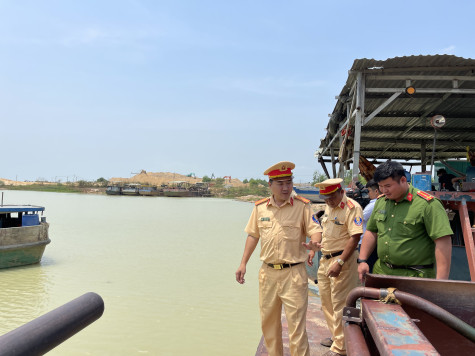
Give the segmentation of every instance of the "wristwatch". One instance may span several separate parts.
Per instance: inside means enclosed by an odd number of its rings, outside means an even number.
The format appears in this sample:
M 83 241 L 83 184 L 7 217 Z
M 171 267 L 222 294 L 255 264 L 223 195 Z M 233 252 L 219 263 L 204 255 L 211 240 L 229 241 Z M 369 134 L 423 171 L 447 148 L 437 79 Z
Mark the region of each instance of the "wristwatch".
M 357 261 L 358 265 L 360 263 L 367 263 L 369 262 L 365 259 L 359 259 L 358 257 Z
M 343 260 L 339 258 L 340 259 L 337 259 L 338 264 L 341 266 L 343 266 L 345 262 L 344 260 L 343 262 Z

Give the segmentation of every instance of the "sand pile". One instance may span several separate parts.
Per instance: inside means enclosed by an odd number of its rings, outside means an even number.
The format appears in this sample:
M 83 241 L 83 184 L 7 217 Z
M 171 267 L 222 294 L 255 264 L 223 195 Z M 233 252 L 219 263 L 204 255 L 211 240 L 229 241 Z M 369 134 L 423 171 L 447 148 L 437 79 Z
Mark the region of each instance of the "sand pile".
M 111 178 L 108 180 L 112 183 L 137 183 L 155 185 L 159 186 L 163 184 L 168 184 L 174 181 L 185 181 L 193 184 L 195 183 L 202 182 L 202 179 L 198 177 L 190 177 L 185 175 L 177 174 L 179 173 L 161 172 L 155 173 L 151 172 L 147 172 L 143 170 L 143 171 L 136 175 L 130 178 Z M 225 178 L 225 185 L 231 185 L 235 187 L 245 185 L 238 179 L 231 179 Z
M 38 182 L 24 182 L 11 180 L 3 178 L 0 178 L 0 182 L 1 181 L 6 185 L 20 186 L 21 185 L 30 185 Z

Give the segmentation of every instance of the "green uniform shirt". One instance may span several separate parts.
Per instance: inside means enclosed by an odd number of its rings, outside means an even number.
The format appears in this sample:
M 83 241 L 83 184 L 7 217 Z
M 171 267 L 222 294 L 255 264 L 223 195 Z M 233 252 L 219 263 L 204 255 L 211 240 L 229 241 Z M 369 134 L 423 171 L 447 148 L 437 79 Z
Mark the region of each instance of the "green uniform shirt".
M 380 266 L 385 262 L 395 265 L 407 266 L 418 265 L 426 265 L 435 263 L 435 240 L 440 237 L 453 234 L 446 212 L 441 202 L 435 198 L 428 200 L 418 195 L 419 190 L 410 185 L 407 193 L 403 200 L 398 202 L 382 197 L 377 200 L 372 214 L 367 224 L 367 230 L 377 233 L 377 249 Z

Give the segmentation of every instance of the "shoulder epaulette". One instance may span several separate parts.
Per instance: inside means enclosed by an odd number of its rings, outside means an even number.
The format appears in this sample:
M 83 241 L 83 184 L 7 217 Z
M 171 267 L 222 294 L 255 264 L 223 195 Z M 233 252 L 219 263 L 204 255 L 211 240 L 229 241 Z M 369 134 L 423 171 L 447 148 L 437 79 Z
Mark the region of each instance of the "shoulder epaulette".
M 270 198 L 264 198 L 255 202 L 255 206 L 257 206 L 270 200 Z
M 418 190 L 417 195 L 421 197 L 427 201 L 429 201 L 435 198 L 431 195 L 423 191 L 419 191 Z
M 356 206 L 349 200 L 347 200 L 347 204 L 350 209 L 352 209 Z
M 310 200 L 307 199 L 298 195 L 294 196 L 294 198 L 299 200 L 305 203 L 306 204 L 310 203 Z

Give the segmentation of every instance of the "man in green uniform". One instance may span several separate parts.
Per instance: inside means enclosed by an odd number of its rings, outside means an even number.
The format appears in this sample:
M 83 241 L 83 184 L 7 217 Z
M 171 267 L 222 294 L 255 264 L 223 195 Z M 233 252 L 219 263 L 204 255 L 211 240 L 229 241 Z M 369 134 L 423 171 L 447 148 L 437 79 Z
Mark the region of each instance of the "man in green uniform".
M 367 229 L 363 237 L 358 264 L 359 279 L 363 282 L 364 276 L 370 270 L 366 261 L 377 244 L 378 259 L 373 267 L 373 273 L 380 274 L 443 279 L 447 279 L 450 271 L 451 255 L 451 236 L 452 232 L 448 218 L 443 206 L 440 201 L 432 196 L 409 185 L 405 176 L 403 167 L 400 163 L 393 161 L 387 161 L 379 166 L 375 171 L 374 178 L 384 196 L 380 196 L 375 204 L 373 212 L 367 224 Z

